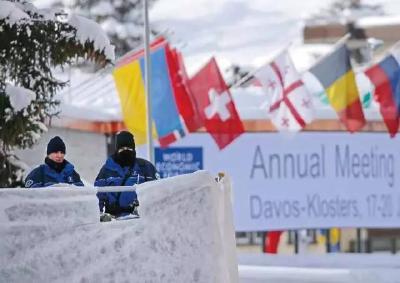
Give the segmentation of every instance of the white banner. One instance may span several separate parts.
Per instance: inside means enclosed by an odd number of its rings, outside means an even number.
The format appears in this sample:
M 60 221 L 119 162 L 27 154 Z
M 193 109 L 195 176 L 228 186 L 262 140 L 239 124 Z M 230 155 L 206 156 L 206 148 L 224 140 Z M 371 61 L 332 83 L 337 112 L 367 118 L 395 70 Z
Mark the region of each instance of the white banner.
M 293 135 L 286 135 L 275 133 L 246 133 L 220 152 L 208 134 L 192 134 L 173 145 L 176 146 L 202 146 L 204 168 L 214 173 L 227 172 L 232 178 L 234 194 L 234 206 L 235 226 L 237 231 L 258 231 L 276 229 L 341 227 L 400 227 L 400 142 L 398 138 L 390 139 L 387 133 L 364 133 L 350 134 L 345 132 L 339 133 L 304 132 Z

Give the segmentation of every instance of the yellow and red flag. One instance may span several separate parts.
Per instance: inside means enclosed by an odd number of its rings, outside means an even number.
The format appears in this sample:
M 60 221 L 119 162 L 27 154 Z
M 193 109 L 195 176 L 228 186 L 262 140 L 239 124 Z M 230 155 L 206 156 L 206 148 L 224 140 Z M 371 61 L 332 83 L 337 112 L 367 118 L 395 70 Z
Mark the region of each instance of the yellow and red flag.
M 330 104 L 337 113 L 341 121 L 346 127 L 348 131 L 353 132 L 360 130 L 365 124 L 365 119 L 354 74 L 350 59 L 350 52 L 345 44 L 341 44 L 335 51 L 330 54 L 309 70 L 322 84 L 326 92 Z

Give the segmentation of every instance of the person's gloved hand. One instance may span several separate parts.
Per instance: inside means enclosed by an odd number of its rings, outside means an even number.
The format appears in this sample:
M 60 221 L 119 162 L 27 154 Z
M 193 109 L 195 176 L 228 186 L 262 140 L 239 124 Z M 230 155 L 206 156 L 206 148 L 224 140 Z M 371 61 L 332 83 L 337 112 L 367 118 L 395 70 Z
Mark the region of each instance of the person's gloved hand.
M 138 199 L 135 199 L 132 203 L 131 205 L 135 207 L 138 207 L 139 206 L 139 202 Z
M 100 222 L 108 222 L 112 221 L 113 218 L 111 214 L 107 213 L 101 213 L 100 218 Z

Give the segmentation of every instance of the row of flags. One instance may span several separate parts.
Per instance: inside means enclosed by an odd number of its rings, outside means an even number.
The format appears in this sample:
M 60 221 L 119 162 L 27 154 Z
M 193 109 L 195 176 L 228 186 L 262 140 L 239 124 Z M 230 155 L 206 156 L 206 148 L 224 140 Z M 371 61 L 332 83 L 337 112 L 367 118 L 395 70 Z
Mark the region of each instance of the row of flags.
M 188 133 L 195 132 L 203 127 L 214 139 L 219 149 L 223 149 L 244 132 L 244 126 L 239 116 L 233 99 L 214 58 L 210 59 L 205 66 L 189 79 L 186 72 L 181 53 L 170 46 L 165 39 L 161 38 L 151 44 L 151 81 L 153 120 L 153 137 L 158 139 L 160 146 L 167 146 Z M 269 112 L 271 121 L 279 131 L 299 131 L 314 120 L 314 110 L 312 97 L 305 85 L 300 74 L 296 70 L 287 50 L 284 50 L 270 62 L 257 70 L 253 75 L 269 100 L 269 106 L 264 110 Z M 351 63 L 349 50 L 344 41 L 307 71 L 317 79 L 324 89 L 329 103 L 336 112 L 340 120 L 349 132 L 355 132 L 361 129 L 366 123 L 354 72 Z M 146 144 L 146 95 L 144 85 L 144 55 L 142 50 L 123 57 L 118 63 L 113 73 L 116 86 L 120 97 L 124 121 L 127 128 L 134 133 L 138 144 Z M 393 55 L 388 55 L 382 61 L 364 71 L 375 88 L 374 99 L 380 106 L 380 112 L 391 136 L 395 136 L 399 126 L 400 100 L 400 88 L 399 84 L 400 68 L 398 59 Z
M 178 51 L 170 46 L 166 40 L 160 39 L 151 44 L 151 102 L 153 123 L 152 130 L 153 137 L 158 139 L 160 146 L 165 147 L 190 132 L 195 132 L 203 127 L 209 132 L 221 150 L 244 132 L 243 124 L 238 114 L 231 94 L 220 72 L 214 57 L 195 75 L 191 79 L 187 76 L 182 57 Z M 127 128 L 134 133 L 137 145 L 146 143 L 146 109 L 145 105 L 146 97 L 144 83 L 144 55 L 142 50 L 120 59 L 114 70 L 113 74 L 117 90 L 120 97 L 124 121 Z

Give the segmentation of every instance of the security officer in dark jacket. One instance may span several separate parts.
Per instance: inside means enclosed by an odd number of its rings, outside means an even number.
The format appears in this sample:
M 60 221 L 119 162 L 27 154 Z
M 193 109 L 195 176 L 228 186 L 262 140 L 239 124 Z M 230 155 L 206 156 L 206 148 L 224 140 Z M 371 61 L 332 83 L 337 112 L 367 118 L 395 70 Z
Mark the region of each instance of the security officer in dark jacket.
M 64 141 L 58 136 L 56 136 L 50 140 L 47 146 L 47 156 L 45 159 L 45 163 L 37 167 L 31 171 L 25 180 L 25 187 L 29 188 L 44 187 L 50 186 L 56 184 L 63 183 L 70 184 L 78 186 L 83 186 L 83 184 L 78 173 L 74 170 L 74 166 L 65 159 L 66 147 Z
M 131 186 L 153 180 L 158 179 L 158 174 L 153 164 L 146 160 L 136 157 L 135 143 L 133 135 L 127 131 L 120 131 L 116 137 L 116 148 L 115 153 L 108 158 L 99 173 L 95 181 L 94 185 L 99 187 L 108 186 Z M 108 192 L 98 193 L 99 204 L 100 212 L 104 212 L 116 217 L 124 216 L 130 214 L 138 217 L 137 207 L 139 204 L 136 192 Z

